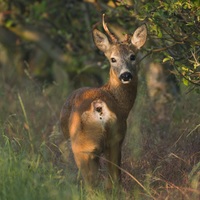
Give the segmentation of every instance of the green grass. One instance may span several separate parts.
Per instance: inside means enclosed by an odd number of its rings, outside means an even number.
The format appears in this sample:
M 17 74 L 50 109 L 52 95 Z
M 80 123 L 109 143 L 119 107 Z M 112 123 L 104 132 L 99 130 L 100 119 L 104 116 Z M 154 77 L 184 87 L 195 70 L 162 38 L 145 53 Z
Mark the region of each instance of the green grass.
M 199 199 L 200 180 L 200 125 L 200 117 L 199 94 L 191 93 L 185 95 L 184 90 L 179 103 L 171 105 L 171 119 L 168 128 L 168 136 L 164 139 L 160 139 L 158 136 L 159 127 L 154 127 L 151 122 L 152 116 L 146 96 L 146 92 L 141 88 L 136 104 L 129 118 L 129 124 L 126 138 L 123 145 L 122 168 L 122 187 L 119 189 L 115 188 L 108 192 L 104 190 L 103 186 L 92 192 L 86 192 L 84 188 L 81 180 L 78 180 L 78 173 L 71 152 L 69 144 L 65 142 L 59 128 L 59 113 L 66 96 L 70 89 L 66 78 L 57 83 L 45 88 L 40 87 L 35 81 L 27 79 L 19 80 L 12 79 L 9 74 L 6 74 L 6 78 L 0 82 L 0 97 L 1 95 L 0 107 L 0 200 L 59 199 L 87 199 L 91 200 L 114 199 L 135 199 L 139 200 L 158 199 L 191 199 L 195 200 Z
M 35 153 L 29 152 L 27 149 L 20 146 L 20 149 L 16 150 L 17 149 L 13 146 L 21 144 L 15 144 L 15 141 L 11 141 L 5 134 L 1 128 L 1 135 L 0 160 L 0 172 L 1 176 L 0 183 L 0 199 L 4 200 L 25 199 L 29 200 L 34 199 L 77 199 L 77 188 L 73 185 L 68 182 L 61 169 L 59 169 L 55 166 L 51 162 L 45 161 L 41 152 Z

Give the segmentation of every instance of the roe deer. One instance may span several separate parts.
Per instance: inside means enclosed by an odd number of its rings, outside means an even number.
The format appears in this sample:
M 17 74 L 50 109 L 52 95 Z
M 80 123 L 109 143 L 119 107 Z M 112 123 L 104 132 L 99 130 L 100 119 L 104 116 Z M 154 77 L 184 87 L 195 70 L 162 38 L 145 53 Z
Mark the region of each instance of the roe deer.
M 86 87 L 75 90 L 67 99 L 61 111 L 60 119 L 62 131 L 66 137 L 71 139 L 71 144 L 76 163 L 82 175 L 86 185 L 93 186 L 98 183 L 99 156 L 103 153 L 108 161 L 109 159 L 108 166 L 109 178 L 107 178 L 107 186 L 108 188 L 112 186 L 112 182 L 117 183 L 120 181 L 120 169 L 116 166 L 120 166 L 121 158 L 121 146 L 124 139 L 127 127 L 127 118 L 130 111 L 133 106 L 136 97 L 138 80 L 137 75 L 137 56 L 138 50 L 145 44 L 147 33 L 146 27 L 144 24 L 136 30 L 131 38 L 127 36 L 126 41 L 121 42 L 117 40 L 115 36 L 111 34 L 104 21 L 104 15 L 103 17 L 103 27 L 109 38 L 103 33 L 94 28 L 93 33 L 93 38 L 96 45 L 106 56 L 110 63 L 110 75 L 108 83 L 98 88 L 90 88 Z

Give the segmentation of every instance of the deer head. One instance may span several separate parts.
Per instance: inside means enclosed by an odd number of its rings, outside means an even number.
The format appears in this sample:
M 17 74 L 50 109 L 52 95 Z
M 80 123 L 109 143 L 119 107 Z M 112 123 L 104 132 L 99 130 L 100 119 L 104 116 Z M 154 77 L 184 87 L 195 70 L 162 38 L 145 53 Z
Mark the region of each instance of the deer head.
M 94 41 L 99 50 L 101 50 L 105 55 L 109 61 L 110 63 L 111 68 L 110 69 L 111 73 L 115 76 L 115 78 L 123 84 L 128 84 L 132 81 L 134 76 L 137 76 L 137 53 L 140 48 L 145 44 L 147 35 L 147 30 L 145 25 L 143 25 L 136 29 L 131 38 L 126 35 L 126 40 L 121 42 L 111 33 L 110 32 L 104 20 L 104 14 L 103 16 L 103 27 L 108 36 L 108 37 L 103 33 L 96 29 L 93 30 L 93 35 Z

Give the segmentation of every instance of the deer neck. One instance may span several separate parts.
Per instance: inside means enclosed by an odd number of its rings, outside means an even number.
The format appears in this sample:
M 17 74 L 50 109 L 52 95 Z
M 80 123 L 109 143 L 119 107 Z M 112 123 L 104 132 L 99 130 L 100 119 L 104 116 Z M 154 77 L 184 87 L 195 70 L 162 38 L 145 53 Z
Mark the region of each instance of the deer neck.
M 110 71 L 110 77 L 108 82 L 104 87 L 115 99 L 117 103 L 120 110 L 123 111 L 123 116 L 127 117 L 130 111 L 133 106 L 136 97 L 137 91 L 137 75 L 134 77 L 132 81 L 128 84 L 123 84 L 119 79 L 114 73 L 111 69 Z

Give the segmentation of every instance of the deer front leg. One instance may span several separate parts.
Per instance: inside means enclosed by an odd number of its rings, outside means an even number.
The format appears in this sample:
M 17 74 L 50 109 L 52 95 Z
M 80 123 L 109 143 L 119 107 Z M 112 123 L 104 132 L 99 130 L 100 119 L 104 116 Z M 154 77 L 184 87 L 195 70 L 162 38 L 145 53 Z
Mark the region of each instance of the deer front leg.
M 119 167 L 120 167 L 121 159 L 121 147 L 122 141 L 120 141 L 113 144 L 107 148 L 106 153 L 105 153 L 108 164 L 108 177 L 106 183 L 106 187 L 107 189 L 111 189 L 113 185 L 118 185 L 121 179 L 121 171 Z

